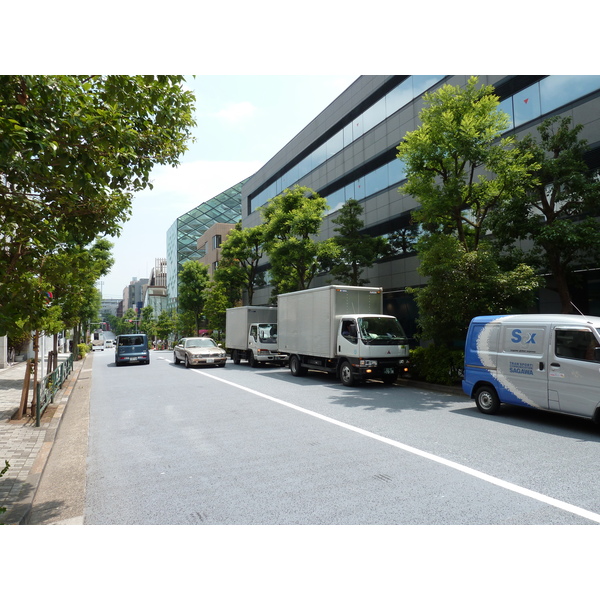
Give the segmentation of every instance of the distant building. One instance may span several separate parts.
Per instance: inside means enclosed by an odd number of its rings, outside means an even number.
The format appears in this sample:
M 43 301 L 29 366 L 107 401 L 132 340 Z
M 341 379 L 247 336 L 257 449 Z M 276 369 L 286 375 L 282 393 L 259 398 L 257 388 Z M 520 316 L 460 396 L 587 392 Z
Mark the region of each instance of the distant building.
M 184 263 L 190 260 L 200 260 L 204 254 L 197 246 L 198 240 L 210 227 L 218 223 L 228 223 L 234 225 L 241 219 L 241 195 L 242 185 L 249 179 L 246 179 L 218 195 L 206 201 L 178 218 L 167 231 L 167 283 L 168 305 L 169 310 L 177 308 L 178 288 L 178 275 Z
M 117 316 L 118 309 L 120 304 L 123 301 L 119 299 L 101 299 L 101 314 L 103 315 L 107 314 L 110 315 Z
M 141 279 L 134 277 L 128 286 L 124 289 L 123 296 L 123 309 L 125 313 L 129 308 L 133 308 L 139 315 L 144 304 L 144 298 L 149 279 L 145 278 Z
M 200 262 L 208 267 L 209 275 L 213 276 L 218 266 L 221 254 L 221 244 L 226 240 L 228 233 L 236 226 L 233 224 L 217 223 L 208 229 L 199 239 L 197 243 L 197 249 L 202 255 L 199 259 Z
M 149 283 L 146 287 L 143 303 L 143 307 L 152 306 L 153 310 L 154 318 L 158 317 L 163 311 L 167 310 L 167 263 L 166 258 L 155 259 L 155 266 L 150 275 Z

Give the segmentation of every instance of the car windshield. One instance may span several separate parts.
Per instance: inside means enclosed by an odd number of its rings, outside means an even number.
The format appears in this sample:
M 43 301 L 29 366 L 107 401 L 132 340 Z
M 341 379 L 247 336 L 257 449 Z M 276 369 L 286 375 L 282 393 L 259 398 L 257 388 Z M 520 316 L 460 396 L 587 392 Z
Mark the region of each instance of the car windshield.
M 196 348 L 215 347 L 216 343 L 210 338 L 190 338 L 185 341 L 185 348 Z
M 395 318 L 375 317 L 358 318 L 358 322 L 362 341 L 366 344 L 375 345 L 390 345 L 406 343 L 406 336 L 400 324 Z

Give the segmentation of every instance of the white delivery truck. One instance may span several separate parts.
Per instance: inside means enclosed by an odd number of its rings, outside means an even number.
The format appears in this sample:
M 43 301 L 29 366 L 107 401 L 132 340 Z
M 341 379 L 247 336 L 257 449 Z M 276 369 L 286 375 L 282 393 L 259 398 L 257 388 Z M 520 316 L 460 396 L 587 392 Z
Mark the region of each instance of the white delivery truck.
M 99 329 L 93 332 L 91 338 L 92 351 L 99 347 L 102 351 L 104 350 L 105 342 L 104 334 L 103 330 Z
M 474 399 L 479 410 L 485 414 L 496 414 L 503 403 L 581 416 L 600 422 L 600 317 L 558 314 L 479 316 L 471 321 L 466 340 L 463 391 Z
M 249 306 L 244 306 L 226 309 L 226 348 L 235 364 L 239 364 L 242 359 L 246 359 L 253 368 L 268 363 L 287 365 L 287 356 L 278 352 L 277 336 L 277 308 L 273 307 Z
M 332 285 L 278 295 L 279 351 L 289 355 L 289 364 L 292 375 L 301 376 L 309 369 L 335 374 L 347 387 L 366 379 L 379 379 L 392 384 L 402 372 L 407 372 L 409 364 L 409 346 L 404 331 L 395 317 L 383 314 L 383 288 Z

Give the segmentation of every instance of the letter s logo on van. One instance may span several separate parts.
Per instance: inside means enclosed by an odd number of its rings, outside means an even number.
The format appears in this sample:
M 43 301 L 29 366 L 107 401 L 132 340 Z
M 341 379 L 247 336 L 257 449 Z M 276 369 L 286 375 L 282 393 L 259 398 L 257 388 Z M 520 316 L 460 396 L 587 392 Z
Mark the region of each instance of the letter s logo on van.
M 511 342 L 516 343 L 521 343 L 523 340 L 522 331 L 519 329 L 514 329 L 512 332 Z M 534 344 L 536 343 L 535 339 L 536 333 L 525 334 L 528 336 L 524 341 L 525 344 Z

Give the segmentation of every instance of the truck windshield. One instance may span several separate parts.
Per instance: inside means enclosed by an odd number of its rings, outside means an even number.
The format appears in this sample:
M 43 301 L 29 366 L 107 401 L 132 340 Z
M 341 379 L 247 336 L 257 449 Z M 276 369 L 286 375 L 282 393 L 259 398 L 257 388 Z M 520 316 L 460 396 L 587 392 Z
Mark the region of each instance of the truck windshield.
M 259 342 L 264 343 L 277 343 L 277 324 L 259 324 L 258 327 Z
M 366 344 L 375 345 L 393 345 L 402 343 L 406 343 L 406 336 L 400 324 L 395 318 L 387 317 L 367 317 L 358 319 L 359 328 L 362 341 Z

